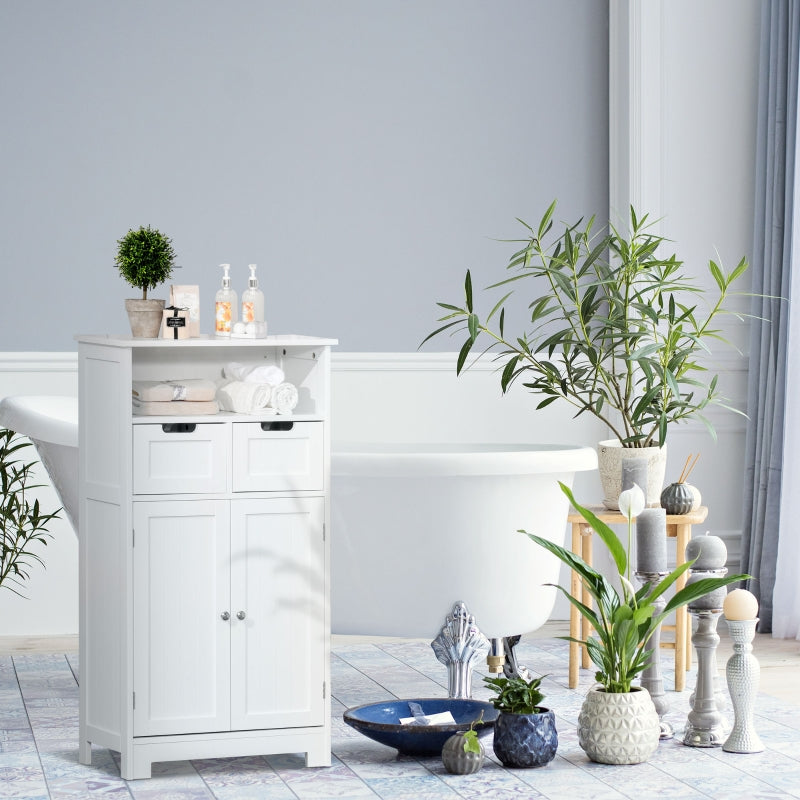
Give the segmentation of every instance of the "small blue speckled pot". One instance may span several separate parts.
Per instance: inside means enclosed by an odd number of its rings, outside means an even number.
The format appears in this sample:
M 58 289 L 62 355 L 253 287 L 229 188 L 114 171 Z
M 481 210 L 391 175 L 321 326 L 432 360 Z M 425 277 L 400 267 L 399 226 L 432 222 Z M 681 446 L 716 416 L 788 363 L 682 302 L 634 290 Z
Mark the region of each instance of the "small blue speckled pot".
M 493 748 L 496 755 L 505 766 L 519 768 L 537 767 L 546 765 L 555 757 L 558 746 L 558 739 L 553 711 L 545 709 L 537 714 L 513 714 L 501 712 L 495 723 Z

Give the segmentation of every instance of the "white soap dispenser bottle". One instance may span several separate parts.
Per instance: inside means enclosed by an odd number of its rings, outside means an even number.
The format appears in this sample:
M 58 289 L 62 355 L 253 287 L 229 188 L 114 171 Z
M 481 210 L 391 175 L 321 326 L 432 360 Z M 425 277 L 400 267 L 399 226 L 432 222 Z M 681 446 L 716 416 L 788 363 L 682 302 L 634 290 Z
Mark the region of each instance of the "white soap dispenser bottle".
M 229 272 L 231 264 L 220 264 L 223 271 L 222 285 L 215 297 L 215 336 L 230 337 L 233 326 L 237 320 L 237 293 L 232 289 Z
M 264 294 L 258 287 L 258 280 L 256 276 L 256 264 L 250 264 L 248 267 L 250 271 L 250 276 L 248 282 L 248 288 L 242 293 L 242 322 L 247 323 L 253 322 L 262 323 L 265 321 L 264 316 Z

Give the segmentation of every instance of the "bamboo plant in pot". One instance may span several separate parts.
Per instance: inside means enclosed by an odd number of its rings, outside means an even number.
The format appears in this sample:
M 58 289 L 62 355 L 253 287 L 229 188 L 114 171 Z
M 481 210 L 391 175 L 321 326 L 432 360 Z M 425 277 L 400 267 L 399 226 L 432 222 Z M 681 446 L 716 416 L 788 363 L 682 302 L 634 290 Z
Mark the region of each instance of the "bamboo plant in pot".
M 158 336 L 165 304 L 164 300 L 148 298 L 148 290 L 154 288 L 169 278 L 175 265 L 175 252 L 170 238 L 149 226 L 130 231 L 118 241 L 117 257 L 115 263 L 121 275 L 132 287 L 142 289 L 142 298 L 125 299 L 125 306 L 128 313 L 133 337 L 154 338 Z
M 628 521 L 628 544 L 627 551 L 612 529 L 576 501 L 570 489 L 562 483 L 561 488 L 576 509 L 607 547 L 618 570 L 620 589 L 574 553 L 547 539 L 522 531 L 534 542 L 556 556 L 579 576 L 595 603 L 594 609 L 582 603 L 561 586 L 557 587 L 588 621 L 596 632 L 585 641 L 563 637 L 584 644 L 595 667 L 597 685 L 588 692 L 581 709 L 578 725 L 579 744 L 592 761 L 614 764 L 634 764 L 647 760 L 658 745 L 660 732 L 659 718 L 648 692 L 633 682 L 647 666 L 653 654 L 648 645 L 659 624 L 674 610 L 703 596 L 735 582 L 747 579 L 748 575 L 734 575 L 717 578 L 703 578 L 680 589 L 668 600 L 662 613 L 656 614 L 655 600 L 672 587 L 680 576 L 693 565 L 693 560 L 682 564 L 656 584 L 647 583 L 637 591 L 631 583 L 630 561 L 632 521 L 646 505 L 643 493 L 637 485 L 620 496 L 620 509 Z
M 604 504 L 613 509 L 621 490 L 621 459 L 647 453 L 649 466 L 647 504 L 657 506 L 663 484 L 668 427 L 694 417 L 702 421 L 714 437 L 713 425 L 702 413 L 710 403 L 724 404 L 717 388 L 718 376 L 707 376 L 700 359 L 711 341 L 723 339 L 715 326 L 732 292 L 732 286 L 748 267 L 744 258 L 730 274 L 710 260 L 709 271 L 717 288 L 711 300 L 700 308 L 704 290 L 692 281 L 675 255 L 661 255 L 668 240 L 653 233 L 647 215 L 639 217 L 632 207 L 627 233 L 609 225 L 605 233 L 594 235 L 594 218 L 570 224 L 556 233 L 553 220 L 556 205 L 553 201 L 535 228 L 521 221 L 526 233 L 507 264 L 508 276 L 487 288 L 505 292 L 484 317 L 476 311 L 470 271 L 465 274 L 463 305 L 439 302 L 446 313 L 439 321 L 445 323 L 423 339 L 423 343 L 442 332 L 466 333 L 455 367 L 460 375 L 479 340 L 486 345 L 478 357 L 490 353 L 502 364 L 501 387 L 504 393 L 517 381 L 539 398 L 537 410 L 561 400 L 575 407 L 576 415 L 590 413 L 606 425 L 615 438 L 599 444 L 600 471 L 604 486 Z M 509 331 L 505 306 L 522 280 L 532 281 L 532 294 L 528 307 L 530 328 L 520 331 Z

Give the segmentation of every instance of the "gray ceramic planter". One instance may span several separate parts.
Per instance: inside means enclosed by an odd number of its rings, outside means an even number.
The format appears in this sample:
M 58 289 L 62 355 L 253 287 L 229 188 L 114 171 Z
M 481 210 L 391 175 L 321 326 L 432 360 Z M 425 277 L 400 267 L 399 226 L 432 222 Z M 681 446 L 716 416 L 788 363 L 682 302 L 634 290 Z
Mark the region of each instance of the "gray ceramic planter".
M 518 768 L 539 767 L 548 764 L 556 755 L 558 743 L 554 712 L 544 708 L 539 714 L 514 714 L 501 712 L 495 724 L 493 746 L 494 752 L 505 766 Z

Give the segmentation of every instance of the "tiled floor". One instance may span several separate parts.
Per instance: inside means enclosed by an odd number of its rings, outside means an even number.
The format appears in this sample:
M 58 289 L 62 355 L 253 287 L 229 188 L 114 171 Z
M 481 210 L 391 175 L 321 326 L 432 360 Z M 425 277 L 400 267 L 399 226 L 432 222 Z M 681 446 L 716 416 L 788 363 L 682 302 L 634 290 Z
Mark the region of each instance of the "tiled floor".
M 34 800 L 107 796 L 140 800 L 192 800 L 203 797 L 224 800 L 271 800 L 275 798 L 464 798 L 563 798 L 567 800 L 668 797 L 673 798 L 800 798 L 800 708 L 762 693 L 757 702 L 757 729 L 767 749 L 761 754 L 740 755 L 683 746 L 679 738 L 663 743 L 648 763 L 636 766 L 614 767 L 590 763 L 577 745 L 576 720 L 583 696 L 567 688 L 567 644 L 559 639 L 526 637 L 519 646 L 520 662 L 545 677 L 546 704 L 557 712 L 560 745 L 556 759 L 547 767 L 530 770 L 505 770 L 494 757 L 488 738 L 487 761 L 481 771 L 471 776 L 447 775 L 438 758 L 418 759 L 398 756 L 395 751 L 367 739 L 341 722 L 344 708 L 394 697 L 446 696 L 446 672 L 425 641 L 372 640 L 364 641 L 336 640 L 333 659 L 333 767 L 306 771 L 299 755 L 179 762 L 155 765 L 152 780 L 127 782 L 120 779 L 116 753 L 95 748 L 92 768 L 77 764 L 78 714 L 77 659 L 75 655 L 16 654 L 0 656 L 0 797 Z M 669 720 L 679 732 L 685 724 L 690 692 L 669 693 Z M 663 651 L 666 685 L 671 685 L 670 653 Z M 476 674 L 474 696 L 489 697 Z M 589 672 L 582 673 L 583 690 L 591 681 Z M 726 701 L 722 706 L 732 722 L 730 707 Z M 693 672 L 686 683 L 694 684 Z

